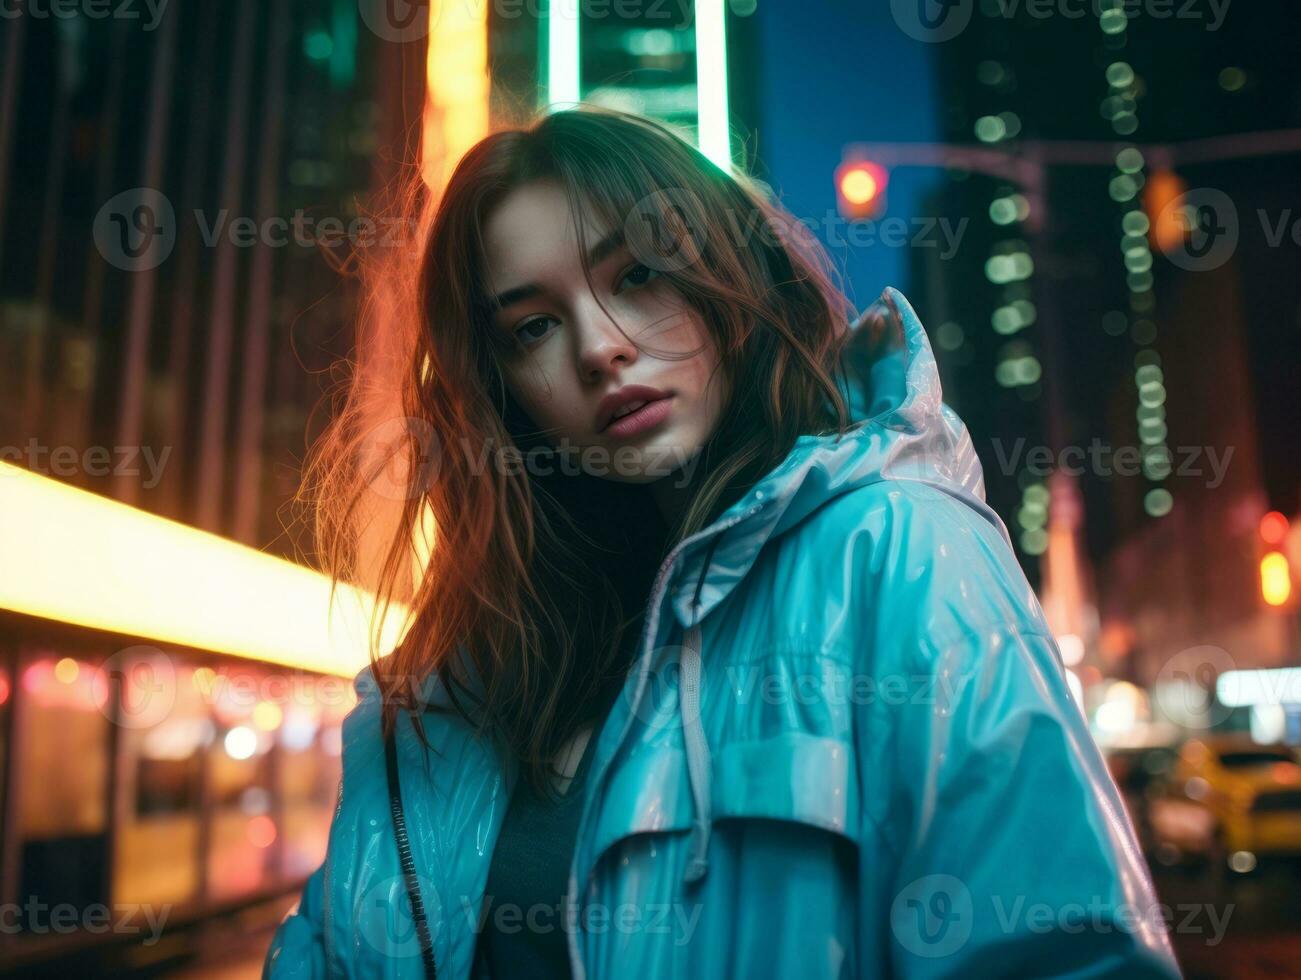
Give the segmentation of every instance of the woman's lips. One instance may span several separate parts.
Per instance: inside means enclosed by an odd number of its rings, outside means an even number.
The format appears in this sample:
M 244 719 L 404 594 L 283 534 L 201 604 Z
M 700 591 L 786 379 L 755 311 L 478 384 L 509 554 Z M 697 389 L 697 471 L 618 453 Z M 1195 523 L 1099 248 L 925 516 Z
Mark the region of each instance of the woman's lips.
M 614 420 L 602 431 L 602 435 L 618 438 L 627 438 L 641 434 L 661 424 L 668 416 L 672 407 L 671 403 L 674 396 L 670 394 L 661 398 L 651 400 L 633 412 Z

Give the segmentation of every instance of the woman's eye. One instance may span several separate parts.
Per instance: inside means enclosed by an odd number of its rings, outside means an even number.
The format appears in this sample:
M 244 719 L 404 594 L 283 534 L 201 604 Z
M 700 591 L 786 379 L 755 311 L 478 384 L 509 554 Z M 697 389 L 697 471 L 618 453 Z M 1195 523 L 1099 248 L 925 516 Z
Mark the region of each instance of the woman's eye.
M 548 328 L 549 324 L 556 322 L 554 317 L 535 317 L 520 325 L 514 332 L 515 338 L 525 347 L 533 346 L 550 333 Z M 629 288 L 638 288 L 659 277 L 662 273 L 639 263 L 630 267 L 620 281 L 620 285 L 628 284 Z
M 643 285 L 662 274 L 659 271 L 651 269 L 643 264 L 638 263 L 630 268 L 621 281 L 621 284 L 632 280 L 632 286 L 638 286 Z
M 545 326 L 555 319 L 550 317 L 537 317 L 522 324 L 515 332 L 516 338 L 527 347 L 530 342 L 536 342 L 546 335 Z M 540 332 L 532 334 L 526 332 L 537 328 Z

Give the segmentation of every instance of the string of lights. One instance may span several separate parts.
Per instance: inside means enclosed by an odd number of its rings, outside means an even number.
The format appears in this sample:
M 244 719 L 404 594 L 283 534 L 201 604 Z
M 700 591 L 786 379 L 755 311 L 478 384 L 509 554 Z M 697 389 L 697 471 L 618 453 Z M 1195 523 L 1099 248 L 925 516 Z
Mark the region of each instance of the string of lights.
M 1156 518 L 1171 512 L 1174 498 L 1165 483 L 1171 472 L 1171 452 L 1167 444 L 1166 393 L 1160 356 L 1153 346 L 1157 336 L 1152 252 L 1147 238 L 1152 225 L 1143 207 L 1141 195 L 1149 179 L 1145 172 L 1148 162 L 1137 147 L 1129 144 L 1118 151 L 1109 181 L 1109 195 L 1120 207 L 1121 251 L 1126 271 L 1129 315 L 1116 311 L 1104 318 L 1104 331 L 1118 336 L 1128 332 L 1137 350 L 1133 361 L 1136 402 L 1135 418 L 1141 449 L 1141 470 L 1148 485 L 1143 498 L 1144 512 Z M 1145 82 L 1118 53 L 1127 46 L 1129 21 L 1121 0 L 1106 0 L 1097 7 L 1100 28 L 1109 54 L 1104 76 L 1109 90 L 1099 110 L 1120 137 L 1133 137 L 1140 127 L 1136 103 L 1145 90 Z

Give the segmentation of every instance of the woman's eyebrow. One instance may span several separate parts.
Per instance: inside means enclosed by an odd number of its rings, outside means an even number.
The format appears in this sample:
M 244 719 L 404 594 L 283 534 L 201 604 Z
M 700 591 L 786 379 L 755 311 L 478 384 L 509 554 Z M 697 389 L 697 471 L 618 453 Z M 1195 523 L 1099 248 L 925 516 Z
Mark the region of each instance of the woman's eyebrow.
M 623 228 L 618 228 L 605 236 L 589 250 L 588 257 L 589 268 L 597 266 L 616 250 L 624 244 L 625 238 Z M 542 291 L 540 286 L 534 282 L 504 290 L 493 298 L 493 309 L 501 310 L 513 304 L 537 295 Z

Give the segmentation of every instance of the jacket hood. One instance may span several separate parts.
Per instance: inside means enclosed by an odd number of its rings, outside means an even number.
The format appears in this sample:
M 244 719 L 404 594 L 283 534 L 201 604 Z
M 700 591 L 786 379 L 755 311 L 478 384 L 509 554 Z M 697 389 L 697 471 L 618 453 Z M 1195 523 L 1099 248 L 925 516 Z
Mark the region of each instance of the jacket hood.
M 682 585 L 671 598 L 675 614 L 685 628 L 697 624 L 742 581 L 763 548 L 837 496 L 889 478 L 923 482 L 958 497 L 981 512 L 1007 538 L 1006 528 L 986 503 L 981 465 L 964 424 L 943 401 L 937 366 L 924 327 L 906 297 L 894 287 L 890 287 L 850 325 L 851 335 L 843 350 L 838 381 L 853 422 L 845 434 L 801 435 L 783 462 L 754 485 L 684 551 Z

